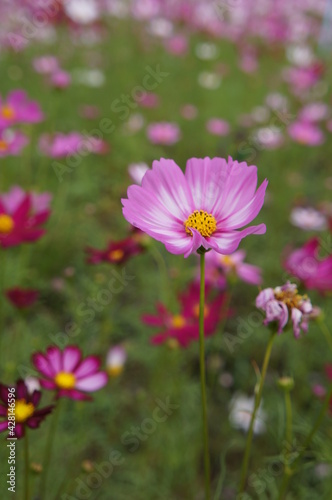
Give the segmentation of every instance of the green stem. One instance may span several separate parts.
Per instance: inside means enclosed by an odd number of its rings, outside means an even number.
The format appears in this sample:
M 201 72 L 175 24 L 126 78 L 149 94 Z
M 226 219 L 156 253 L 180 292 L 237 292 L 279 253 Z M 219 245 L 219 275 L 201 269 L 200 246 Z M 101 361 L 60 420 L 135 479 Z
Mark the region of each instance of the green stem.
M 287 491 L 289 482 L 291 477 L 294 473 L 296 466 L 303 456 L 305 452 L 310 444 L 315 434 L 320 426 L 329 406 L 332 395 L 332 384 L 325 398 L 324 402 L 316 420 L 302 447 L 301 451 L 293 462 L 292 467 L 285 471 L 286 472 L 284 476 L 279 495 L 279 500 L 282 500 Z
M 320 321 L 320 319 L 318 322 L 321 330 L 324 335 L 329 346 L 331 351 L 332 351 L 332 336 L 327 326 L 324 321 Z
M 292 412 L 291 395 L 289 390 L 285 390 L 285 398 L 286 418 L 286 441 L 287 441 L 290 446 L 292 442 Z
M 29 500 L 30 497 L 29 492 L 29 444 L 28 437 L 28 433 L 27 429 L 25 434 L 24 441 L 24 452 L 25 472 L 25 494 L 24 496 L 25 500 Z
M 49 427 L 49 431 L 45 449 L 45 452 L 43 466 L 43 472 L 41 480 L 40 491 L 40 496 L 41 500 L 45 500 L 46 498 L 45 494 L 46 490 L 48 474 L 52 452 L 53 444 L 60 412 L 60 398 L 57 403 L 51 423 Z
M 208 434 L 207 411 L 206 385 L 205 374 L 205 364 L 204 341 L 204 320 L 205 298 L 205 256 L 203 252 L 200 256 L 200 296 L 199 319 L 199 341 L 200 363 L 201 392 L 202 402 L 203 437 L 204 449 L 205 486 L 205 496 L 206 500 L 210 500 L 211 496 L 210 487 L 210 462 L 209 453 Z
M 245 488 L 250 455 L 252 439 L 253 439 L 253 434 L 255 418 L 261 401 L 263 388 L 270 357 L 275 334 L 271 334 L 266 350 L 264 358 L 263 365 L 260 378 L 258 390 L 256 394 L 254 408 L 251 418 L 246 444 L 244 457 L 242 465 L 242 469 L 240 482 L 239 493 L 243 493 Z
M 168 272 L 166 264 L 164 259 L 162 255 L 158 249 L 153 245 L 152 244 L 149 248 L 150 252 L 154 259 L 158 267 L 160 275 L 161 275 L 161 291 L 162 299 L 166 306 L 167 304 L 168 306 L 168 293 L 167 293 L 169 289 L 168 282 Z

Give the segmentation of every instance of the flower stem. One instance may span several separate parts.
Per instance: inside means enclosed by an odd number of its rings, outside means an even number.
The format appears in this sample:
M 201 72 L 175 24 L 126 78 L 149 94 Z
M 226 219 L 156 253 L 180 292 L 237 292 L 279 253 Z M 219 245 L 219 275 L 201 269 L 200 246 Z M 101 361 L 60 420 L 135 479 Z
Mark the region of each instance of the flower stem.
M 291 447 L 292 437 L 292 412 L 291 395 L 289 390 L 285 390 L 285 398 L 286 418 L 286 440 Z
M 28 433 L 27 429 L 25 434 L 24 441 L 24 453 L 25 473 L 25 493 L 24 498 L 25 500 L 29 500 L 30 497 L 29 492 L 29 444 L 28 437 Z
M 258 389 L 256 393 L 254 408 L 251 418 L 246 444 L 244 457 L 243 459 L 241 477 L 240 482 L 239 493 L 243 493 L 245 487 L 246 481 L 250 455 L 251 447 L 253 436 L 254 425 L 256 414 L 260 405 L 265 378 L 270 357 L 275 334 L 271 334 L 266 350 L 263 363 Z
M 60 412 L 60 400 L 58 400 L 54 413 L 51 423 L 49 427 L 49 431 L 46 444 L 45 451 L 43 466 L 43 472 L 41 480 L 40 491 L 40 496 L 41 500 L 46 499 L 45 492 L 46 492 L 47 480 L 53 444 Z
M 329 406 L 332 395 L 332 384 L 325 398 L 324 402 L 316 420 L 302 447 L 300 452 L 294 461 L 291 469 L 289 468 L 286 472 L 284 476 L 279 495 L 279 500 L 283 499 L 287 491 L 289 482 L 291 477 L 295 471 L 295 467 L 299 461 L 300 461 L 311 442 L 315 434 L 320 426 Z
M 210 500 L 211 496 L 210 487 L 210 460 L 209 455 L 208 434 L 207 411 L 206 391 L 205 368 L 204 338 L 204 320 L 205 298 L 205 257 L 204 253 L 200 253 L 200 297 L 199 320 L 199 340 L 200 362 L 201 393 L 202 401 L 202 409 L 203 431 L 204 455 L 205 481 L 205 496 L 206 500 Z
M 321 321 L 318 321 L 320 328 L 325 337 L 331 351 L 332 351 L 332 336 L 327 326 L 324 321 L 320 320 Z

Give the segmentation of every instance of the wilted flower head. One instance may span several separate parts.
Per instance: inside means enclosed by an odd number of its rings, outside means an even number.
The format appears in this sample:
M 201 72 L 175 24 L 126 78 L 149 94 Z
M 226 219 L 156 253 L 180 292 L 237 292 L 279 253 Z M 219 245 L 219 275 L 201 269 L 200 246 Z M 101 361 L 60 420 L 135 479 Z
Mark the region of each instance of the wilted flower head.
M 168 251 L 175 254 L 182 254 L 186 257 L 200 249 L 213 249 L 219 253 L 229 254 L 234 252 L 243 238 L 250 234 L 265 234 L 266 228 L 264 224 L 248 227 L 239 232 L 238 229 L 245 227 L 257 216 L 263 205 L 267 183 L 266 179 L 257 190 L 257 167 L 234 161 L 229 157 L 228 161 L 222 158 L 188 159 L 185 175 L 173 160 L 162 159 L 153 163 L 153 168 L 145 173 L 141 186 L 130 186 L 128 190 L 128 199 L 122 199 L 124 217 L 134 226 L 145 232 L 155 239 L 164 243 Z
M 281 333 L 290 320 L 292 321 L 294 336 L 299 337 L 301 329 L 307 333 L 310 314 L 313 309 L 310 299 L 306 295 L 302 296 L 298 293 L 296 285 L 288 282 L 285 285 L 274 288 L 268 288 L 261 291 L 256 299 L 256 306 L 266 312 L 266 318 L 264 321 L 264 325 L 274 322 L 278 322 L 278 333 Z

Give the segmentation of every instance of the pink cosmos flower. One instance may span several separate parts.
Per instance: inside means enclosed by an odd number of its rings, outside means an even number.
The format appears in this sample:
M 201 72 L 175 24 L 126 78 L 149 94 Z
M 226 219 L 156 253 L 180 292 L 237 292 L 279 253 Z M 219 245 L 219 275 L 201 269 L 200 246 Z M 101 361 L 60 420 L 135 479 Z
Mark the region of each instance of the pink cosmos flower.
M 50 211 L 48 207 L 50 196 L 47 192 L 40 195 L 33 193 L 26 193 L 16 186 L 11 189 L 9 193 L 0 195 L 0 246 L 5 248 L 18 245 L 22 243 L 33 242 L 39 239 L 46 231 L 39 227 L 46 222 L 50 215 Z
M 147 135 L 150 142 L 154 144 L 167 145 L 172 145 L 178 142 L 181 137 L 181 133 L 179 128 L 177 124 L 173 123 L 165 122 L 161 122 L 157 123 L 153 123 L 148 126 L 147 131 Z
M 303 107 L 299 115 L 300 121 L 311 122 L 315 122 L 323 120 L 327 118 L 329 113 L 329 108 L 326 103 L 320 102 L 312 102 Z
M 38 103 L 34 101 L 29 101 L 26 92 L 22 90 L 13 90 L 8 95 L 6 100 L 0 99 L 0 128 L 6 128 L 14 124 L 23 123 L 39 123 L 45 118 Z
M 23 148 L 29 143 L 28 137 L 21 132 L 8 129 L 0 131 L 0 157 L 13 156 L 18 156 Z
M 107 244 L 107 248 L 104 250 L 98 250 L 87 246 L 85 250 L 88 255 L 87 260 L 88 264 L 99 264 L 103 262 L 120 265 L 126 262 L 131 258 L 143 252 L 144 251 L 144 247 L 141 236 L 146 236 L 140 231 L 136 229 L 129 236 L 122 240 L 116 241 L 115 242 L 111 241 Z
M 71 77 L 69 73 L 61 69 L 59 69 L 52 73 L 49 80 L 51 85 L 56 88 L 61 89 L 67 88 L 71 83 Z
M 229 134 L 230 128 L 229 124 L 227 121 L 220 119 L 216 118 L 212 118 L 206 123 L 206 127 L 207 131 L 214 135 L 221 136 L 225 136 Z
M 159 106 L 160 102 L 159 96 L 157 94 L 150 92 L 145 92 L 142 97 L 136 99 L 136 101 L 141 107 L 150 108 L 155 108 Z
M 191 104 L 186 104 L 181 107 L 180 112 L 182 117 L 187 120 L 191 120 L 195 119 L 198 113 L 197 107 Z
M 239 250 L 230 255 L 222 255 L 212 250 L 206 254 L 206 278 L 207 282 L 212 283 L 221 288 L 223 288 L 225 283 L 225 277 L 237 277 L 246 282 L 255 285 L 259 285 L 262 283 L 261 270 L 259 267 L 245 263 L 246 252 L 243 250 Z
M 266 311 L 266 318 L 264 321 L 264 325 L 274 322 L 278 322 L 278 334 L 280 334 L 291 319 L 295 338 L 299 338 L 301 329 L 307 333 L 310 314 L 313 309 L 310 299 L 308 297 L 299 295 L 296 285 L 288 282 L 285 285 L 274 288 L 268 288 L 261 291 L 256 299 L 256 307 Z
M 306 121 L 298 121 L 292 123 L 288 128 L 288 134 L 294 141 L 304 145 L 313 146 L 321 145 L 325 140 L 323 132 L 314 124 Z
M 184 348 L 188 346 L 192 341 L 197 341 L 199 337 L 198 316 L 199 318 L 199 299 L 200 289 L 199 284 L 194 282 L 189 286 L 188 290 L 177 297 L 180 304 L 180 313 L 174 314 L 167 310 L 163 304 L 157 303 L 156 307 L 157 311 L 157 315 L 143 315 L 142 322 L 150 326 L 157 327 L 162 331 L 151 338 L 151 344 L 158 345 L 167 341 L 170 346 L 180 346 Z M 227 295 L 220 293 L 215 298 L 211 299 L 211 288 L 207 285 L 206 290 L 207 301 L 205 305 L 204 316 L 204 332 L 207 337 L 213 335 L 216 331 L 217 324 L 222 319 L 223 305 Z M 229 311 L 223 313 L 229 315 Z
M 322 292 L 332 291 L 332 254 L 323 259 L 319 259 L 319 252 L 320 244 L 318 238 L 312 238 L 301 248 L 293 251 L 287 258 L 284 264 L 284 266 L 289 273 L 303 282 L 304 286 L 308 289 L 314 289 Z
M 10 289 L 5 290 L 5 294 L 7 298 L 13 305 L 19 309 L 23 309 L 27 308 L 31 306 L 38 300 L 39 296 L 39 291 L 34 289 L 23 289 L 19 287 L 15 287 Z
M 94 137 L 84 136 L 77 132 L 71 132 L 67 134 L 57 133 L 53 136 L 46 134 L 42 135 L 39 140 L 39 148 L 42 153 L 53 158 L 63 158 L 77 154 L 84 156 L 89 153 L 102 154 L 108 151 L 108 146 L 106 142 L 100 139 Z
M 141 186 L 131 185 L 128 190 L 128 199 L 122 199 L 124 217 L 133 225 L 164 244 L 169 252 L 176 254 L 182 254 L 186 257 L 201 248 L 206 250 L 213 249 L 219 253 L 229 254 L 235 251 L 243 238 L 250 234 L 265 234 L 266 228 L 264 223 L 238 231 L 249 224 L 259 213 L 264 202 L 267 180 L 265 180 L 257 190 L 257 167 L 234 161 L 229 157 L 228 161 L 222 158 L 189 159 L 187 163 L 185 175 L 173 160 L 163 159 L 153 162 L 153 168 L 144 175 Z
M 57 70 L 58 70 L 59 66 L 58 59 L 54 56 L 48 55 L 50 56 L 43 56 L 33 59 L 33 66 L 36 72 L 42 74 L 51 74 Z
M 185 55 L 188 49 L 188 41 L 186 36 L 180 34 L 169 37 L 164 42 L 165 49 L 166 49 L 168 53 L 178 56 L 180 56 Z
M 304 230 L 310 230 L 321 231 L 326 229 L 328 225 L 326 216 L 324 214 L 312 207 L 294 207 L 291 212 L 290 216 L 290 220 L 293 225 L 300 228 Z
M 79 348 L 75 346 L 68 346 L 62 351 L 57 347 L 51 346 L 47 349 L 45 354 L 39 353 L 34 353 L 32 357 L 32 361 L 35 367 L 44 378 L 40 379 L 41 386 L 48 390 L 57 390 L 57 397 L 66 397 L 77 400 L 87 400 L 92 399 L 84 392 L 93 392 L 98 390 L 105 386 L 107 382 L 107 374 L 100 370 L 100 361 L 96 356 L 90 356 L 82 360 L 82 354 Z

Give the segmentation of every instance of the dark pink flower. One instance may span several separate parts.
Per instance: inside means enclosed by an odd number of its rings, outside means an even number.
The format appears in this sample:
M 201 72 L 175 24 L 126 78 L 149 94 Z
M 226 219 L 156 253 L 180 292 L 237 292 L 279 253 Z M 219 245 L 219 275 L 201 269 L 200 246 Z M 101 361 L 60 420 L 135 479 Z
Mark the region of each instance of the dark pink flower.
M 69 73 L 63 70 L 59 69 L 57 70 L 51 74 L 50 79 L 49 81 L 52 86 L 59 89 L 63 89 L 68 87 L 71 83 L 71 77 Z
M 130 258 L 144 252 L 144 247 L 140 241 L 140 233 L 143 235 L 145 234 L 138 230 L 137 229 L 134 234 L 122 240 L 114 242 L 109 242 L 105 250 L 100 250 L 89 247 L 85 250 L 88 255 L 87 262 L 91 264 L 98 264 L 102 262 L 106 262 L 119 265 L 127 262 Z
M 332 291 L 332 255 L 330 255 L 325 258 L 320 258 L 319 255 L 320 244 L 318 238 L 312 238 L 301 248 L 293 251 L 287 258 L 283 264 L 286 269 L 292 276 L 301 280 L 307 289 L 314 289 L 323 293 L 325 292 Z
M 50 211 L 48 207 L 50 196 L 47 192 L 40 195 L 33 193 L 25 193 L 18 187 L 13 187 L 9 193 L 0 195 L 0 246 L 5 248 L 18 245 L 22 243 L 33 242 L 39 239 L 46 231 L 39 227 L 46 222 L 50 215 Z
M 19 287 L 15 287 L 4 291 L 7 298 L 13 305 L 19 309 L 27 308 L 31 306 L 38 300 L 39 296 L 39 291 L 34 289 L 23 289 Z
M 288 128 L 288 134 L 294 141 L 304 145 L 313 146 L 321 145 L 325 140 L 323 132 L 315 125 L 313 123 L 304 121 L 298 121 L 292 123 Z
M 38 389 L 30 393 L 24 381 L 20 379 L 16 382 L 16 387 L 6 386 L 0 383 L 0 419 L 4 419 L 0 424 L 0 432 L 13 429 L 15 438 L 22 438 L 25 433 L 25 425 L 32 429 L 38 428 L 47 415 L 51 413 L 54 408 L 54 404 L 37 410 L 41 397 L 41 393 Z
M 68 346 L 62 351 L 57 347 L 51 346 L 47 349 L 45 354 L 39 353 L 33 354 L 32 361 L 35 367 L 44 378 L 40 379 L 41 386 L 49 390 L 53 390 L 57 391 L 57 397 L 66 397 L 78 400 L 87 400 L 92 399 L 84 393 L 86 392 L 93 392 L 98 390 L 105 386 L 107 382 L 107 374 L 100 370 L 100 359 L 92 355 L 82 360 L 82 354 L 79 348 L 75 346 Z

